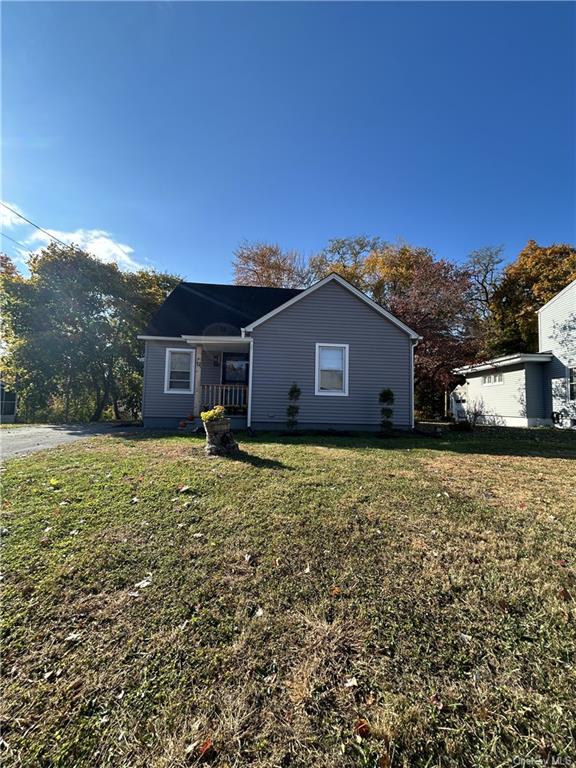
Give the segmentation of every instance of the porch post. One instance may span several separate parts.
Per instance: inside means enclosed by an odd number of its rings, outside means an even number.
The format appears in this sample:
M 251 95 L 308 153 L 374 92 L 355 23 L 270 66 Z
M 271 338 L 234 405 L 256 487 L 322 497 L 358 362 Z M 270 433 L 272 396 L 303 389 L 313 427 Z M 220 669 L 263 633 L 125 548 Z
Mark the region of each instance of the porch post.
M 194 397 L 194 402 L 193 415 L 199 418 L 202 405 L 201 377 L 202 354 L 203 350 L 202 345 L 196 345 L 195 366 Z
M 252 408 L 252 391 L 253 369 L 253 341 L 251 338 L 249 348 L 249 363 L 248 386 L 248 390 L 247 397 L 248 395 L 247 410 L 247 427 L 250 428 L 251 426 Z

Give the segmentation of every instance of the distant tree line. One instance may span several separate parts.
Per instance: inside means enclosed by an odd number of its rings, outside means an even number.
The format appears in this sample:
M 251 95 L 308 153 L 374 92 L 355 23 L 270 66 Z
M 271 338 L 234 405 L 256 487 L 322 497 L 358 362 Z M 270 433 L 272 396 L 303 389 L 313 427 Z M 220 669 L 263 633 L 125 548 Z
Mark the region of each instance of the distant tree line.
M 442 412 L 445 391 L 454 383 L 453 369 L 474 361 L 508 353 L 538 351 L 537 310 L 576 277 L 576 248 L 566 243 L 544 247 L 531 240 L 512 263 L 504 265 L 501 246 L 488 246 L 472 252 L 460 265 L 439 257 L 429 248 L 414 246 L 404 242 L 390 243 L 378 237 L 358 236 L 331 240 L 325 248 L 307 260 L 297 251 L 284 251 L 277 243 L 245 242 L 235 251 L 233 267 L 236 284 L 287 287 L 305 287 L 333 272 L 338 273 L 401 319 L 423 337 L 416 350 L 415 361 L 416 405 L 423 414 L 432 415 Z

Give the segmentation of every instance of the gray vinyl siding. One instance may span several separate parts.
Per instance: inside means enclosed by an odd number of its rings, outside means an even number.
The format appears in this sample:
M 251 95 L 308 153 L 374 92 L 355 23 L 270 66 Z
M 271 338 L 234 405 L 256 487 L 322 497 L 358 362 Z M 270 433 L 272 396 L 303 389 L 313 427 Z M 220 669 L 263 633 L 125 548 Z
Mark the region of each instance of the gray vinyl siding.
M 336 282 L 330 282 L 258 326 L 253 330 L 252 422 L 255 427 L 267 425 L 278 426 L 285 424 L 289 389 L 295 381 L 301 389 L 298 420 L 299 426 L 313 425 L 317 427 L 377 427 L 380 422 L 379 392 L 386 387 L 392 388 L 395 397 L 393 422 L 396 427 L 410 428 L 412 412 L 411 341 L 409 335 Z M 315 396 L 315 356 L 317 343 L 349 344 L 349 396 Z
M 164 394 L 166 348 L 181 348 L 188 351 L 192 348 L 188 343 L 166 341 L 147 341 L 145 349 L 143 396 L 143 416 L 144 422 L 151 418 L 163 420 L 170 419 L 179 420 L 187 417 L 192 413 L 194 405 L 194 394 Z
M 554 356 L 553 360 L 546 366 L 543 395 L 548 413 L 562 411 L 567 408 L 576 416 L 576 404 L 568 399 L 568 386 L 569 368 L 576 365 L 576 280 L 540 310 L 538 317 L 539 323 L 539 345 L 540 351 L 551 352 Z
M 213 352 L 203 348 L 201 359 L 201 384 L 221 384 L 222 356 L 222 352 Z M 217 365 L 215 365 L 215 361 L 217 361 Z

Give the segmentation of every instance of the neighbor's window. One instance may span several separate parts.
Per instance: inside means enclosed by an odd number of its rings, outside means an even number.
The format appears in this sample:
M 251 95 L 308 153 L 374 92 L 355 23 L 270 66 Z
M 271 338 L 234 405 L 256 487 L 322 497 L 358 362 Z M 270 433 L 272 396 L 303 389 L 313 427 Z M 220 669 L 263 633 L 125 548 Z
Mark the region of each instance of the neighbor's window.
M 315 379 L 316 383 L 315 390 L 315 395 L 348 395 L 348 345 L 338 344 L 316 344 L 316 374 Z
M 482 385 L 491 385 L 496 384 L 503 383 L 503 374 L 498 372 L 494 372 L 496 373 L 486 375 L 482 377 Z
M 194 366 L 195 354 L 194 350 L 166 349 L 165 378 L 165 393 L 192 393 L 194 389 Z
M 576 401 L 576 367 L 569 368 L 569 400 Z

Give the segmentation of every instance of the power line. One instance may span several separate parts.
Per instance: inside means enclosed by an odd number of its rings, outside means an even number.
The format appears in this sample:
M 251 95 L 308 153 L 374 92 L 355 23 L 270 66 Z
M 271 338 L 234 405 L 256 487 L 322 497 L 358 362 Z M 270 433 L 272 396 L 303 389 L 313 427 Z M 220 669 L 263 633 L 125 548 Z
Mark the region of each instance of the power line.
M 0 201 L 0 205 L 43 233 L 47 235 L 53 240 L 66 247 L 70 247 L 71 243 L 66 243 L 53 235 L 50 232 L 36 224 L 11 207 Z M 128 256 L 120 246 L 111 239 L 110 242 L 115 249 L 125 258 Z M 11 239 L 13 239 L 5 235 L 2 235 Z
M 7 239 L 26 250 L 30 250 L 31 249 L 27 249 L 25 245 L 16 240 L 10 236 L 2 232 L 0 232 L 0 236 L 5 238 Z
M 2 202 L 0 202 L 0 205 L 20 218 L 37 229 L 50 237 L 50 238 L 67 247 L 70 245 L 61 240 L 53 235 L 49 232 L 33 222 L 9 206 Z

